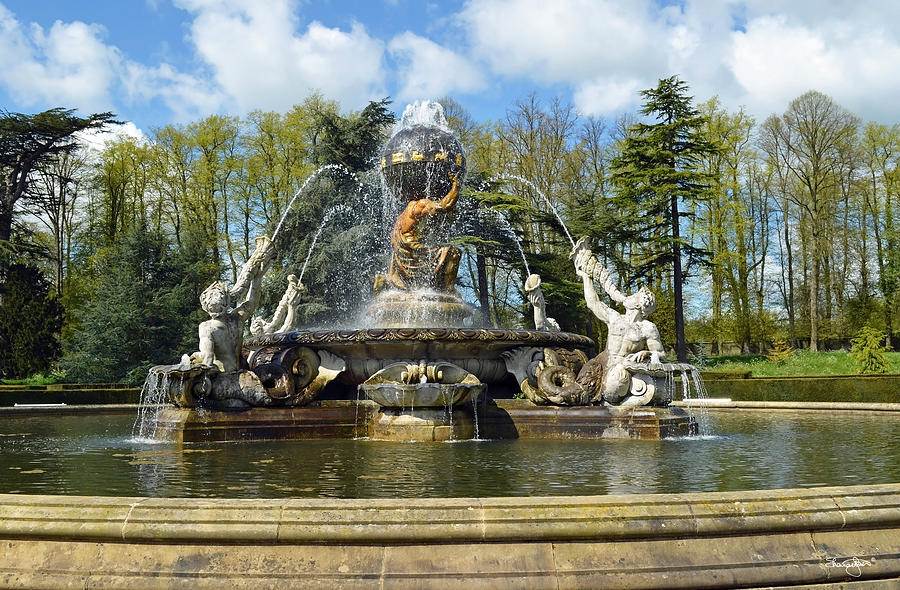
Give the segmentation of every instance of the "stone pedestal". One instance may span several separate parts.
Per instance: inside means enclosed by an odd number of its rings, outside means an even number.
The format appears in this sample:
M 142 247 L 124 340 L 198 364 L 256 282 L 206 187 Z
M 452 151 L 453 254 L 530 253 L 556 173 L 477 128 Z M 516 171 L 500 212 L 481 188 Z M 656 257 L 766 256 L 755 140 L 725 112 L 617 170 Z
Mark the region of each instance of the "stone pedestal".
M 376 300 L 367 310 L 366 314 L 369 323 L 380 328 L 416 328 L 462 326 L 472 313 L 471 308 L 457 294 L 433 291 L 391 291 L 379 295 Z
M 383 408 L 370 425 L 369 435 L 372 439 L 398 441 L 435 441 L 466 440 L 475 438 L 476 434 L 475 420 L 471 412 L 456 407 L 450 411 L 445 408 L 425 408 L 410 410 Z

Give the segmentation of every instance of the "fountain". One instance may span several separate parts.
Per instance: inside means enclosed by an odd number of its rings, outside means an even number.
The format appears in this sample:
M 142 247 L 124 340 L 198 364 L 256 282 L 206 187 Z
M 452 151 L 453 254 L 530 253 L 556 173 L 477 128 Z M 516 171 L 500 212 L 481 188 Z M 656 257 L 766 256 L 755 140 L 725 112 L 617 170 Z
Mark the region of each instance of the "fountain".
M 677 374 L 687 389 L 697 372 L 688 365 L 667 362 L 650 315 L 655 304 L 651 292 L 620 293 L 583 240 L 573 245 L 573 273 L 582 279 L 587 305 L 610 328 L 605 350 L 595 356 L 591 339 L 562 331 L 546 313 L 539 275 L 529 275 L 523 289 L 534 309 L 535 330 L 487 330 L 464 325 L 469 311 L 453 287 L 458 256 L 435 225 L 452 211 L 464 173 L 464 157 L 436 124 L 408 134 L 410 144 L 388 143 L 382 169 L 405 210 L 397 219 L 390 269 L 375 280 L 376 296 L 368 314 L 375 327 L 346 330 L 296 330 L 291 324 L 303 283 L 292 277 L 272 319 L 255 321 L 254 337 L 243 341 L 243 329 L 257 307 L 259 281 L 272 262 L 271 241 L 262 238 L 234 285 L 212 284 L 200 302 L 211 318 L 199 326 L 200 350 L 176 365 L 154 367 L 145 388 L 158 406 L 164 397 L 177 407 L 162 407 L 138 434 L 199 445 L 156 444 L 135 453 L 132 440 L 101 459 L 111 464 L 98 476 L 96 448 L 109 442 L 94 432 L 67 450 L 51 437 L 34 443 L 50 472 L 99 487 L 57 487 L 82 496 L 38 495 L 47 491 L 5 487 L 0 497 L 0 584 L 18 587 L 100 587 L 163 588 L 189 584 L 213 587 L 643 587 L 750 587 L 848 583 L 871 589 L 900 575 L 900 485 L 875 476 L 897 469 L 882 446 L 896 429 L 885 425 L 849 444 L 858 458 L 839 448 L 797 480 L 786 480 L 796 489 L 735 491 L 718 478 L 743 453 L 746 478 L 755 482 L 759 453 L 791 448 L 816 458 L 832 438 L 832 415 L 825 417 L 821 437 L 797 446 L 798 429 L 772 430 L 768 416 L 749 430 L 764 430 L 775 438 L 736 437 L 724 452 L 693 436 L 697 423 L 671 403 Z M 398 440 L 443 440 L 477 437 L 527 440 L 413 445 L 364 440 L 338 440 L 352 447 L 347 455 L 317 451 L 316 443 L 218 444 L 241 439 L 384 438 Z M 362 489 L 354 495 L 330 488 L 309 499 L 291 478 L 271 497 L 273 479 L 299 475 L 308 466 L 315 480 L 339 470 Z M 499 492 L 453 485 L 457 452 L 474 454 L 473 464 L 499 476 Z M 0 436 L 3 460 L 35 452 L 14 445 L 31 437 L 12 414 Z M 80 416 L 63 416 L 45 428 L 55 435 L 94 425 Z M 847 486 L 848 479 L 820 479 L 821 465 L 838 472 L 859 470 L 867 485 Z M 157 471 L 167 460 L 186 487 L 160 488 Z M 535 486 L 536 474 L 571 467 L 574 477 Z M 777 488 L 796 470 L 779 463 L 762 487 Z M 135 487 L 113 488 L 115 477 L 131 469 L 146 476 Z M 18 482 L 44 470 L 8 465 Z M 591 439 L 618 438 L 670 439 L 644 445 Z M 532 459 L 512 442 L 541 447 Z M 265 479 L 236 500 L 244 482 Z M 66 454 L 92 462 L 73 466 Z M 645 483 L 634 494 L 626 479 Z M 522 394 L 526 399 L 501 399 L 502 393 Z M 885 464 L 869 465 L 868 450 Z M 373 474 L 374 462 L 389 466 Z M 597 283 L 611 302 L 602 302 Z
M 213 318 L 200 326 L 201 352 L 185 357 L 180 365 L 154 367 L 151 372 L 157 390 L 161 378 L 168 383 L 170 400 L 176 407 L 157 412 L 158 435 L 185 441 L 216 437 L 302 438 L 309 435 L 309 419 L 319 421 L 315 436 L 363 436 L 391 440 L 460 440 L 479 434 L 488 438 L 581 436 L 588 437 L 663 438 L 696 433 L 696 421 L 682 409 L 669 406 L 674 394 L 673 372 L 684 373 L 688 366 L 662 362 L 657 328 L 642 316 L 653 310 L 630 304 L 653 296 L 645 292 L 626 298 L 616 291 L 583 240 L 573 246 L 574 271 L 584 278 L 586 296 L 592 309 L 601 309 L 591 281 L 598 280 L 613 301 L 626 304 L 625 316 L 605 306 L 596 314 L 609 323 L 616 348 L 593 357 L 594 342 L 585 336 L 561 331 L 552 318 L 546 318 L 539 276 L 531 275 L 523 288 L 535 310 L 535 330 L 507 330 L 467 327 L 472 311 L 455 288 L 461 255 L 446 233 L 467 171 L 464 149 L 448 128 L 439 104 L 426 102 L 410 105 L 379 157 L 387 198 L 399 212 L 391 233 L 392 250 L 387 271 L 373 276 L 374 300 L 366 311 L 368 328 L 348 330 L 288 330 L 289 321 L 276 333 L 259 333 L 276 325 L 301 287 L 290 283 L 272 321 L 254 321 L 253 337 L 242 343 L 243 318 L 255 308 L 258 296 L 254 289 L 272 261 L 271 242 L 263 237 L 231 290 L 218 283 L 214 291 L 241 303 L 232 310 L 223 301 L 203 304 Z M 656 334 L 628 340 L 621 336 L 635 327 Z M 580 412 L 565 412 L 567 406 L 580 407 Z M 346 424 L 352 408 L 353 425 Z

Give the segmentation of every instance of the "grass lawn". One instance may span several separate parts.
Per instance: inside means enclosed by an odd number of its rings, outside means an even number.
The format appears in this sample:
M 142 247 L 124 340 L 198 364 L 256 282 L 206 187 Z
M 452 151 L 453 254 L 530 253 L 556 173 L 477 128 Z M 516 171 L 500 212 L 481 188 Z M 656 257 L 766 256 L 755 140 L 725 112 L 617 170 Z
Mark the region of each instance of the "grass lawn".
M 814 353 L 807 351 L 797 351 L 788 359 L 781 363 L 772 363 L 763 355 L 721 356 L 708 358 L 705 369 L 713 371 L 751 371 L 754 377 L 832 375 L 856 375 L 853 358 L 847 352 L 826 352 Z M 888 352 L 889 373 L 900 373 L 900 352 Z
M 49 385 L 59 383 L 61 379 L 59 375 L 50 373 L 49 375 L 42 374 L 38 374 L 28 378 L 20 379 L 0 379 L 0 384 L 5 385 L 38 386 Z

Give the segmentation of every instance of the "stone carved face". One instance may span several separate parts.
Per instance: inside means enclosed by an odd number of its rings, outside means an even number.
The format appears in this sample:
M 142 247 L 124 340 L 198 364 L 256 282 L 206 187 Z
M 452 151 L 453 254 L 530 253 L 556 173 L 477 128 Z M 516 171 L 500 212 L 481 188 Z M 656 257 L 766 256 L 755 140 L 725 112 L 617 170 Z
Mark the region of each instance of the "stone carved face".
M 220 315 L 226 311 L 230 303 L 230 299 L 227 288 L 224 283 L 220 281 L 216 281 L 207 287 L 200 295 L 200 303 L 203 310 L 212 316 Z

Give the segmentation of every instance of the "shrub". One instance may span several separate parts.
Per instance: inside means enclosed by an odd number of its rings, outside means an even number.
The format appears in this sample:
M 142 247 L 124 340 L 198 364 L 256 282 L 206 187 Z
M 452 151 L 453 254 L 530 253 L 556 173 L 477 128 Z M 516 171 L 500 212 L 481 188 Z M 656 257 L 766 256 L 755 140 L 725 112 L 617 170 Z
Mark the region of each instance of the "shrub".
M 777 364 L 782 364 L 793 356 L 795 351 L 789 346 L 787 344 L 785 340 L 781 338 L 776 338 L 773 342 L 773 346 L 766 358 L 771 362 Z
M 853 339 L 850 354 L 854 361 L 857 374 L 881 374 L 888 372 L 888 362 L 885 353 L 888 349 L 883 345 L 884 333 L 865 325 Z

